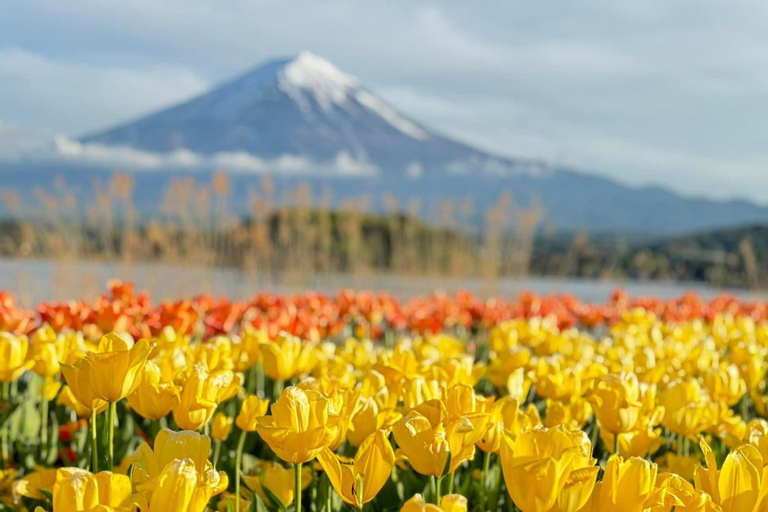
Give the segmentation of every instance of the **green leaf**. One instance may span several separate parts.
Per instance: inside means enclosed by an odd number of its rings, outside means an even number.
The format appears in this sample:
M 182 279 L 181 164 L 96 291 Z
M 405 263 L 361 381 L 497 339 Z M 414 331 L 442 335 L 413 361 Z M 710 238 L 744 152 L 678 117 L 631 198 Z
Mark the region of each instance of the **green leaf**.
M 24 444 L 38 444 L 41 421 L 40 414 L 34 401 L 22 401 L 11 414 L 8 421 L 10 440 Z

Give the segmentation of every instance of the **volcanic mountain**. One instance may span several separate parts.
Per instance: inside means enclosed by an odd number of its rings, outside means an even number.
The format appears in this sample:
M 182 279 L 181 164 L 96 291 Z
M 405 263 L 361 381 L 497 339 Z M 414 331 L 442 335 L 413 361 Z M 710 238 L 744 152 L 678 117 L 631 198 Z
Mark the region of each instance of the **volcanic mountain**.
M 48 151 L 32 151 L 4 157 L 0 143 L 0 175 L 3 187 L 16 189 L 30 205 L 37 201 L 36 188 L 43 183 L 57 183 L 61 176 L 85 202 L 97 193 L 92 184 L 117 169 L 133 173 L 136 207 L 143 215 L 155 213 L 170 182 L 181 176 L 205 184 L 217 169 L 229 170 L 233 181 L 230 205 L 239 214 L 248 215 L 249 191 L 258 186 L 261 178 L 255 174 L 272 174 L 279 198 L 300 182 L 309 184 L 315 192 L 331 191 L 336 207 L 349 198 L 373 197 L 372 208 L 386 211 L 384 197 L 396 197 L 401 205 L 417 199 L 425 212 L 439 212 L 447 202 L 475 205 L 472 209 L 479 222 L 502 195 L 512 196 L 515 204 L 526 208 L 535 201 L 544 208 L 543 226 L 561 231 L 613 232 L 661 235 L 748 224 L 768 223 L 768 208 L 746 201 L 721 201 L 683 196 L 661 187 L 630 187 L 608 179 L 564 166 L 552 167 L 537 161 L 493 155 L 444 136 L 407 117 L 326 60 L 305 51 L 294 57 L 269 62 L 200 96 L 129 123 L 74 139 L 60 137 Z
M 126 146 L 147 152 L 166 153 L 182 150 L 198 155 L 239 155 L 242 163 L 248 156 L 260 162 L 272 162 L 277 171 L 289 161 L 309 172 L 316 168 L 338 173 L 353 173 L 419 176 L 423 174 L 444 173 L 459 174 L 481 170 L 490 173 L 505 174 L 534 170 L 540 167 L 537 163 L 493 156 L 435 133 L 401 113 L 361 85 L 358 80 L 342 72 L 328 61 L 308 52 L 303 52 L 293 58 L 272 61 L 198 97 L 130 123 L 81 138 L 82 144 L 95 143 L 111 146 Z

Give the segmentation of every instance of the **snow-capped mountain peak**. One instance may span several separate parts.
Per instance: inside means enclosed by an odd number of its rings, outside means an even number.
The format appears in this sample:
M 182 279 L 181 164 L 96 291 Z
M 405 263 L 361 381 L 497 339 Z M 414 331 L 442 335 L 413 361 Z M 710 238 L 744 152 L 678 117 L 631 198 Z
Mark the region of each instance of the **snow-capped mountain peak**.
M 309 118 L 313 116 L 306 96 L 311 96 L 324 113 L 331 113 L 335 107 L 348 108 L 351 102 L 363 107 L 384 120 L 397 130 L 415 139 L 423 140 L 428 137 L 427 132 L 402 116 L 394 109 L 373 94 L 363 89 L 356 78 L 344 73 L 330 62 L 308 51 L 304 51 L 288 63 L 278 74 L 278 87 L 292 98 Z
M 319 168 L 340 167 L 340 155 L 353 159 L 364 167 L 366 174 L 381 173 L 415 177 L 407 169 L 419 169 L 418 178 L 470 172 L 501 174 L 525 172 L 531 162 L 499 158 L 432 132 L 404 115 L 361 84 L 359 80 L 345 73 L 330 62 L 310 52 L 302 52 L 291 58 L 271 61 L 189 101 L 112 129 L 80 138 L 79 143 L 135 149 L 148 153 L 175 154 L 180 151 L 199 155 L 203 158 L 224 154 L 248 155 L 261 161 L 273 161 L 284 157 L 299 158 Z
M 328 111 L 332 109 L 334 105 L 342 105 L 347 101 L 350 90 L 358 86 L 358 80 L 344 73 L 328 61 L 311 53 L 304 51 L 292 60 L 288 62 L 278 74 L 278 85 L 281 90 L 292 97 L 305 94 L 311 94 L 323 110 Z

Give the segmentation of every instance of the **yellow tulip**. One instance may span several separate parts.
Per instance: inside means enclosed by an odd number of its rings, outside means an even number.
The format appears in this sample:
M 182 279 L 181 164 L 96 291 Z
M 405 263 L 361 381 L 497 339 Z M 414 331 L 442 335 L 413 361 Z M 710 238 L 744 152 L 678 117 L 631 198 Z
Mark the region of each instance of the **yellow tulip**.
M 218 335 L 201 343 L 186 346 L 185 351 L 189 366 L 199 365 L 203 366 L 210 372 L 234 369 L 234 363 L 232 357 L 232 342 L 230 338 L 222 335 Z
M 355 387 L 357 381 L 354 369 L 347 360 L 340 356 L 332 354 L 323 360 L 322 364 L 316 365 L 312 371 L 312 375 L 316 381 L 321 382 L 325 385 L 333 385 L 333 391 L 337 391 L 341 389 L 345 389 L 349 390 Z M 328 345 L 324 344 L 321 349 L 321 351 Z
M 656 478 L 658 470 L 656 465 L 642 458 L 634 457 L 625 460 L 619 456 L 613 454 L 607 462 L 603 479 L 595 488 L 590 501 L 591 505 L 586 509 L 603 512 L 641 512 L 648 506 L 646 502 L 654 499 L 653 493 L 656 486 Z
M 754 343 L 748 343 L 742 342 L 731 347 L 731 361 L 738 366 L 741 376 L 746 384 L 748 390 L 752 391 L 757 390 L 763 380 L 768 369 L 768 361 L 766 361 L 767 349 Z
M 426 503 L 421 494 L 416 494 L 411 498 L 405 502 L 399 512 L 467 512 L 468 508 L 467 499 L 463 496 L 455 494 L 446 495 L 442 497 L 439 506 Z
M 41 397 L 45 400 L 50 402 L 56 398 L 58 393 L 62 387 L 62 383 L 57 379 L 50 377 L 46 377 L 43 383 L 40 388 L 39 393 Z
M 29 344 L 26 336 L 16 336 L 8 332 L 0 332 L 0 382 L 11 382 L 16 380 L 33 366 L 34 362 L 27 359 Z
M 261 498 L 264 503 L 268 504 L 272 501 L 266 491 L 279 501 L 282 506 L 287 508 L 294 501 L 295 483 L 295 468 L 285 468 L 276 462 L 272 462 L 257 466 L 255 474 L 251 475 L 245 475 L 242 477 L 245 484 Z M 312 468 L 308 466 L 303 466 L 301 475 L 302 481 L 301 486 L 303 491 L 312 483 L 313 472 Z
M 711 496 L 715 503 L 719 504 L 723 512 L 762 512 L 768 504 L 766 497 L 767 491 L 760 491 L 765 479 L 763 472 L 763 461 L 759 451 L 753 446 L 748 444 L 741 446 L 727 455 L 722 467 L 718 472 L 714 454 L 708 444 L 702 440 L 700 444 L 704 455 L 706 467 L 698 466 L 694 472 L 694 480 L 696 488 L 705 492 Z
M 655 460 L 659 468 L 659 472 L 669 473 L 678 475 L 688 482 L 693 482 L 693 478 L 696 467 L 700 464 L 697 456 L 682 456 L 670 451 Z
M 98 412 L 106 408 L 107 402 L 96 396 L 91 386 L 91 374 L 92 370 L 86 359 L 81 359 L 73 365 L 62 364 L 61 369 L 67 383 L 69 391 L 79 404 L 88 409 L 89 412 L 94 409 Z M 71 408 L 80 414 L 77 409 L 77 405 L 73 403 Z M 63 400 L 69 400 L 68 396 Z
M 262 343 L 260 347 L 264 369 L 267 376 L 276 381 L 286 381 L 310 373 L 318 361 L 314 343 L 304 342 L 298 338 L 282 331 L 273 342 Z
M 84 358 L 90 369 L 89 374 L 91 387 L 95 396 L 110 403 L 116 403 L 136 390 L 141 381 L 141 373 L 146 363 L 150 348 L 148 340 L 141 340 L 135 343 L 129 338 L 110 333 L 101 338 L 96 352 L 87 353 Z
M 732 364 L 713 369 L 704 376 L 704 382 L 705 386 L 713 400 L 724 403 L 729 406 L 735 406 L 747 391 L 747 387 L 745 382 L 742 378 L 736 365 Z
M 658 407 L 649 414 L 644 412 L 637 423 L 634 431 L 617 434 L 618 438 L 618 454 L 623 457 L 644 456 L 647 454 L 656 452 L 661 446 L 663 441 L 661 437 L 662 429 L 657 427 L 661 422 L 664 415 L 664 408 Z M 615 453 L 616 443 L 616 435 L 610 433 L 605 430 L 600 430 L 600 435 L 603 440 L 605 445 L 611 453 Z
M 657 489 L 646 509 L 650 512 L 721 512 L 720 508 L 715 504 L 710 496 L 702 491 L 694 488 L 690 483 L 678 475 L 666 473 L 657 475 Z
M 389 479 L 395 460 L 394 452 L 387 438 L 389 434 L 384 430 L 379 430 L 367 438 L 360 446 L 352 464 L 341 463 L 338 457 L 328 448 L 324 448 L 318 455 L 318 460 L 335 490 L 344 502 L 360 508 L 374 498 Z
M 445 423 L 446 434 L 451 452 L 450 473 L 454 472 L 460 464 L 473 458 L 475 453 L 475 444 L 482 440 L 489 427 L 488 423 L 490 415 L 483 410 L 483 406 L 478 404 L 478 400 L 472 387 L 464 384 L 460 384 L 443 391 L 443 400 L 445 407 L 436 409 L 445 412 L 445 418 L 440 420 Z
M 484 376 L 487 370 L 484 364 L 480 363 L 475 364 L 473 358 L 467 354 L 460 354 L 452 357 L 448 357 L 444 354 L 435 361 L 433 365 L 429 366 L 426 370 L 432 377 L 440 382 L 444 387 L 449 389 L 460 384 L 472 387 Z
M 161 382 L 161 371 L 158 365 L 152 361 L 147 361 L 141 374 L 140 383 L 133 393 L 128 396 L 128 405 L 142 417 L 152 420 L 158 420 L 168 415 L 171 411 L 180 401 L 180 387 L 171 382 Z
M 258 418 L 265 415 L 269 408 L 269 399 L 262 399 L 255 395 L 251 395 L 246 397 L 242 404 L 241 410 L 236 419 L 236 424 L 242 431 L 252 432 L 256 430 Z
M 710 400 L 705 394 L 697 380 L 691 379 L 687 381 L 678 381 L 671 384 L 659 394 L 658 400 L 660 405 L 664 408 L 665 412 L 662 424 L 675 433 L 687 437 L 693 437 L 716 424 L 718 415 L 718 405 Z
M 388 429 L 402 418 L 402 414 L 393 409 L 382 409 L 374 398 L 360 398 L 358 406 L 351 416 L 347 439 L 350 445 L 357 447 L 370 435 L 380 429 Z
M 218 405 L 234 396 L 239 392 L 242 381 L 242 376 L 229 370 L 220 371 L 209 374 L 207 370 L 201 365 L 197 365 L 190 369 L 182 390 L 180 401 L 173 409 L 173 417 L 180 428 L 190 430 L 198 430 L 210 421 Z
M 548 399 L 563 401 L 582 394 L 582 368 L 570 367 L 561 368 L 559 363 L 555 362 L 545 362 L 538 370 L 538 376 L 535 384 L 536 392 L 541 396 Z
M 223 412 L 217 412 L 212 419 L 211 430 L 211 437 L 216 440 L 221 441 L 226 441 L 232 429 L 233 419 Z
M 591 455 L 591 444 L 583 431 L 570 431 L 562 426 L 549 429 L 539 428 L 521 434 L 514 438 L 506 434 L 501 444 L 500 456 L 504 478 L 513 501 L 524 512 L 577 512 L 588 500 L 592 492 L 599 469 Z
M 15 499 L 22 496 L 38 500 L 44 500 L 48 498 L 40 491 L 52 493 L 54 485 L 56 481 L 57 469 L 39 468 L 34 471 L 26 475 L 22 478 L 13 482 L 12 488 Z
M 601 428 L 613 434 L 625 433 L 633 430 L 641 413 L 640 388 L 637 378 L 633 373 L 628 374 L 612 374 L 595 380 L 589 393 L 589 399 Z
M 515 347 L 510 349 L 497 352 L 491 359 L 486 376 L 495 387 L 499 389 L 506 389 L 515 393 L 510 395 L 519 400 L 523 400 L 527 394 L 531 384 L 531 380 L 527 378 L 525 367 L 530 363 L 531 357 L 531 353 L 528 349 L 521 347 Z
M 214 487 L 222 479 L 226 479 L 226 474 L 222 472 L 216 474 L 208 460 L 208 456 L 210 451 L 211 441 L 207 436 L 191 431 L 183 431 L 175 432 L 168 429 L 163 429 L 157 434 L 152 448 L 146 443 L 141 444 L 129 459 L 133 467 L 131 479 L 136 487 L 157 479 L 164 468 L 176 459 L 187 459 L 191 460 L 200 476 L 209 479 Z
M 56 400 L 58 404 L 63 405 L 72 411 L 79 418 L 89 418 L 91 413 L 91 409 L 77 399 L 69 386 L 63 386 Z M 104 407 L 106 407 L 106 403 L 104 401 Z
M 522 432 L 529 430 L 537 426 L 527 414 L 521 410 L 518 400 L 511 397 L 506 397 L 489 404 L 491 407 L 488 429 L 477 443 L 478 447 L 485 452 L 490 453 L 499 451 L 503 437 L 504 432 L 508 431 L 511 435 L 515 436 Z
M 354 410 L 360 396 L 360 392 L 347 389 L 338 389 L 329 393 L 324 393 L 329 402 L 329 413 L 332 415 L 346 418 L 346 421 L 341 422 L 336 430 L 334 438 L 328 446 L 333 452 L 339 448 L 346 438 L 350 423 L 349 419 Z
M 257 330 L 250 326 L 246 325 L 238 341 L 232 344 L 232 357 L 235 371 L 244 372 L 251 368 L 261 358 L 260 345 L 269 342 L 267 331 L 262 329 Z
M 233 510 L 244 510 L 246 511 L 251 510 L 252 504 L 252 500 L 242 496 L 237 499 L 235 493 L 227 492 L 223 492 L 219 498 L 216 507 L 217 512 L 230 512 Z M 207 510 L 211 510 L 209 507 Z
M 307 462 L 315 458 L 320 451 L 331 444 L 336 438 L 343 422 L 349 422 L 348 418 L 333 413 L 329 399 L 320 393 L 291 386 L 285 389 L 271 408 L 271 415 L 258 417 L 256 430 L 278 457 L 287 462 L 298 464 Z
M 583 427 L 592 416 L 593 409 L 589 401 L 583 398 L 579 397 L 566 402 L 547 399 L 546 404 L 546 414 L 544 418 L 544 426 L 551 428 L 560 425 L 564 425 L 569 428 L 574 429 L 579 429 Z
M 137 490 L 145 492 L 139 498 L 142 511 L 153 512 L 204 512 L 212 496 L 222 493 L 227 487 L 226 473 L 217 473 L 212 471 L 205 475 L 200 475 L 195 462 L 191 459 L 175 459 L 164 467 L 156 481 L 139 486 Z M 150 488 L 151 493 L 147 499 L 147 492 Z
M 428 380 L 421 376 L 416 376 L 405 379 L 402 383 L 402 391 L 403 409 L 407 411 L 429 401 L 438 400 L 442 397 L 442 389 L 438 380 Z
M 33 361 L 32 371 L 41 376 L 46 377 L 51 377 L 57 374 L 60 369 L 60 359 L 59 354 L 62 343 L 59 343 L 56 335 L 50 327 L 38 329 L 33 336 L 30 345 L 29 353 L 28 357 Z
M 107 471 L 94 474 L 80 468 L 62 468 L 57 470 L 55 482 L 53 489 L 53 509 L 57 511 L 74 512 L 91 512 L 96 510 L 122 512 L 127 512 L 133 509 L 131 505 L 131 481 L 127 476 L 113 473 Z
M 450 448 L 447 438 L 445 427 L 440 421 L 440 417 L 434 415 L 426 416 L 414 408 L 392 427 L 395 440 L 415 471 L 421 474 L 439 477 L 444 474 L 450 452 Z

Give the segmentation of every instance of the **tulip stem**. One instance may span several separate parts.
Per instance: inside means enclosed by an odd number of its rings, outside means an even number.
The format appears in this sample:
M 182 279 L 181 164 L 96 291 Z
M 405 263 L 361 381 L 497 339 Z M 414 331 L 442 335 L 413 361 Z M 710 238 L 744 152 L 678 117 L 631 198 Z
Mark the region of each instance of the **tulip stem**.
M 749 395 L 745 394 L 742 398 L 740 406 L 741 410 L 741 415 L 745 422 L 749 422 Z
M 90 431 L 91 429 L 91 473 L 97 473 L 99 469 L 98 466 L 98 446 L 97 423 L 97 413 L 95 408 L 91 409 Z
M 241 475 L 242 455 L 244 447 L 247 431 L 242 431 L 240 435 L 237 447 L 235 464 L 236 464 L 235 496 L 236 500 L 236 504 L 235 506 L 236 512 L 240 512 L 240 489 Z
M 442 488 L 442 481 L 443 477 L 441 476 L 441 477 L 437 478 L 436 485 L 436 497 L 435 495 L 436 500 L 435 504 L 439 506 L 440 500 L 441 502 Z
M 430 479 L 430 485 L 432 493 L 433 499 L 435 500 L 435 504 L 439 504 L 439 500 L 437 498 L 438 491 L 437 488 L 437 480 L 436 478 L 433 474 Z
M 8 463 L 9 450 L 8 443 L 8 420 L 12 406 L 10 391 L 10 386 L 8 382 L 4 382 L 2 387 L 3 409 L 2 441 L 2 468 L 5 469 Z
M 221 441 L 217 439 L 214 443 L 213 465 L 214 470 L 216 469 L 220 457 L 221 447 Z
M 40 443 L 41 455 L 46 454 L 46 449 L 48 442 L 48 426 L 49 406 L 48 401 L 45 395 L 45 380 L 43 386 L 43 391 L 41 413 L 41 428 L 40 435 L 41 445 Z
M 284 381 L 282 380 L 275 380 L 273 384 L 273 398 L 276 399 L 280 396 L 284 388 Z
M 451 494 L 453 493 L 454 481 L 454 473 L 452 472 L 445 476 L 448 478 L 446 494 Z
M 261 398 L 265 398 L 266 394 L 265 385 L 265 375 L 262 363 L 260 362 L 255 363 L 256 369 L 256 394 Z
M 302 488 L 302 463 L 296 463 L 294 471 L 295 473 L 295 494 L 294 498 L 295 504 L 294 512 L 301 512 L 302 498 L 301 494 Z
M 325 474 L 323 482 L 324 482 L 325 491 L 326 497 L 326 508 L 325 512 L 329 512 L 332 510 L 333 500 L 333 492 L 331 486 L 330 480 L 327 474 Z
M 114 402 L 109 404 L 108 415 L 108 442 L 109 446 L 108 453 L 107 466 L 111 472 L 114 467 L 114 425 L 116 417 L 116 402 Z
M 482 484 L 482 510 L 487 510 L 488 484 L 488 476 L 490 465 L 491 452 L 485 452 L 483 461 Z

